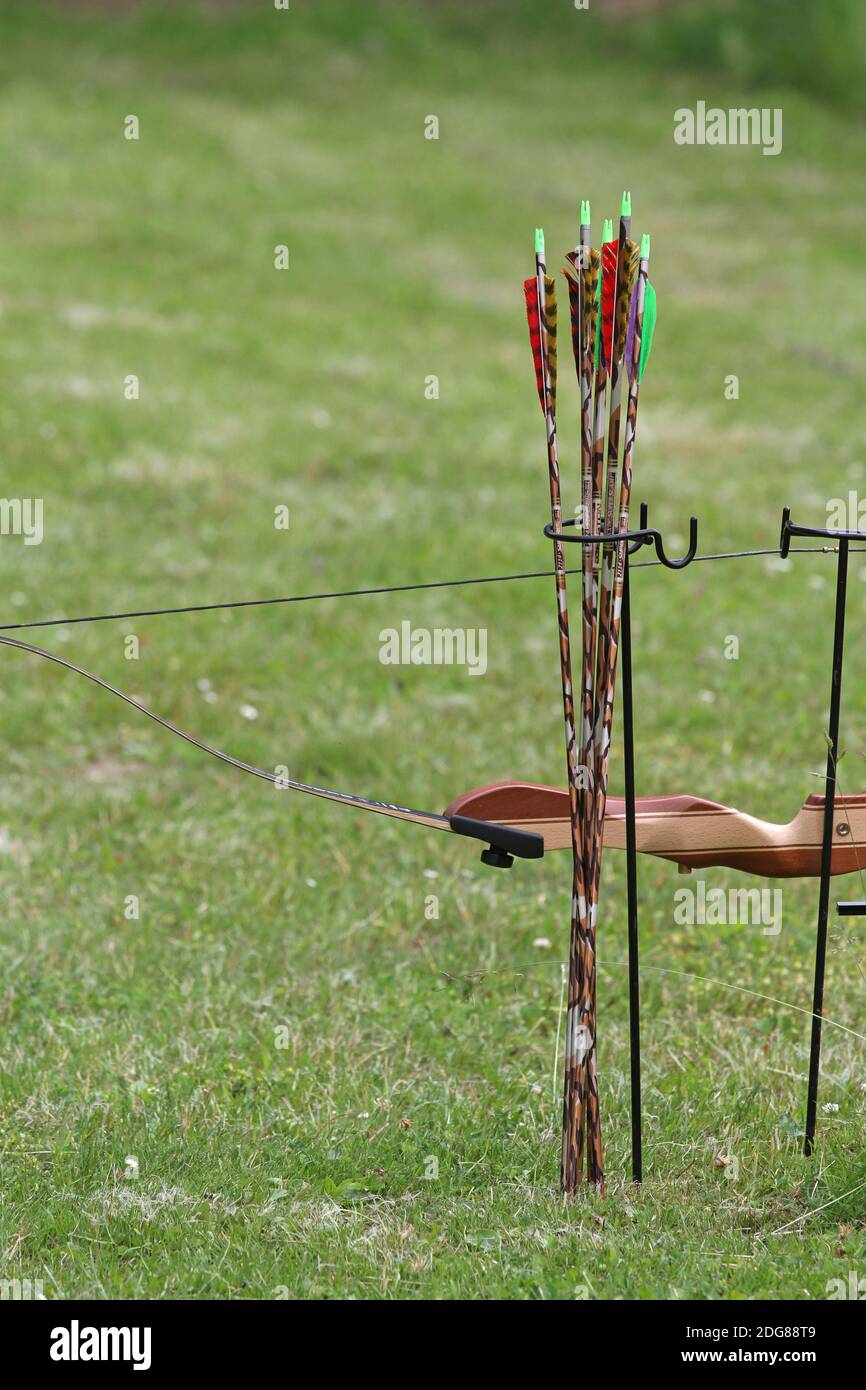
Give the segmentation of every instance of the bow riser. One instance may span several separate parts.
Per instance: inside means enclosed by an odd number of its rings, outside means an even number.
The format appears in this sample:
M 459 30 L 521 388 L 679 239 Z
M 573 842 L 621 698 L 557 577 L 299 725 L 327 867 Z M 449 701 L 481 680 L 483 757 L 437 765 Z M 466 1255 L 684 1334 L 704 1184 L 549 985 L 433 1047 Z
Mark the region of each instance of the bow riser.
M 728 868 L 766 878 L 811 878 L 820 876 L 825 797 L 810 795 L 792 821 L 784 825 L 763 821 L 730 807 L 688 795 L 635 798 L 636 851 L 670 861 L 689 869 L 717 867 Z M 473 789 L 455 800 L 445 814 L 467 814 L 543 836 L 546 853 L 571 846 L 567 792 L 539 784 L 507 782 Z M 836 796 L 830 874 L 841 875 L 861 870 L 866 860 L 866 794 Z M 607 797 L 604 824 L 604 845 L 606 849 L 626 850 L 625 800 Z

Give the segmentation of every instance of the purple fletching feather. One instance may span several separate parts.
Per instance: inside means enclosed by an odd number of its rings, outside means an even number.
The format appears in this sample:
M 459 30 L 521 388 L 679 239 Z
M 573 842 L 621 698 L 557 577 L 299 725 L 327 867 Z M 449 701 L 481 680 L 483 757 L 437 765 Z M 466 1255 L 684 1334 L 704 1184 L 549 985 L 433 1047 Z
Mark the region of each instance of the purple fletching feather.
M 632 370 L 632 355 L 636 316 L 638 281 L 636 277 L 631 299 L 624 357 L 627 379 L 631 382 Z

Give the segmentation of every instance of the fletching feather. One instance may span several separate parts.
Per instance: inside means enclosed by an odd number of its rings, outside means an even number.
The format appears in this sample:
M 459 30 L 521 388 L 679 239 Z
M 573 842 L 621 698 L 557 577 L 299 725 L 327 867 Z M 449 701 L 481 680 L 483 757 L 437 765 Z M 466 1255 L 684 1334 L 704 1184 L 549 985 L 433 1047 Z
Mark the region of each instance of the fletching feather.
M 623 244 L 620 254 L 619 265 L 614 346 L 614 361 L 621 362 L 625 348 L 629 319 L 630 303 L 639 263 L 639 248 L 637 242 L 627 239 Z
M 611 362 L 618 256 L 619 248 L 617 239 L 604 244 L 602 248 L 602 286 L 601 293 L 602 339 L 605 368 L 609 371 L 611 367 Z
M 524 292 L 529 333 L 538 394 L 542 410 L 544 410 L 544 383 L 537 279 L 533 277 L 524 281 Z M 555 408 L 557 359 L 556 352 L 557 311 L 554 279 L 545 275 L 545 307 L 548 335 L 548 364 L 551 388 L 551 406 Z
M 584 342 L 595 355 L 598 306 L 597 294 L 601 255 L 599 251 L 593 248 L 590 252 L 588 265 L 583 272 L 584 306 Z
M 638 373 L 638 382 L 640 383 L 650 356 L 655 328 L 657 307 L 654 287 L 647 280 L 644 302 L 644 312 Z M 632 295 L 625 351 L 625 364 L 629 380 L 631 380 L 633 347 L 637 301 L 637 284 L 636 282 Z
M 645 296 L 643 327 L 638 374 L 638 381 L 641 381 L 651 353 L 656 322 L 657 308 L 656 293 L 651 283 L 647 281 Z
M 545 301 L 547 330 L 548 364 L 550 383 L 550 406 L 555 411 L 556 399 L 557 373 L 557 306 L 555 286 L 553 277 L 545 276 L 544 282 L 545 288 Z
M 544 389 L 541 345 L 540 322 L 537 279 L 533 277 L 524 280 L 524 291 L 531 349 L 536 378 L 537 389 L 542 410 L 544 410 Z
M 580 263 L 581 255 L 580 250 L 567 253 L 566 259 L 570 265 L 564 272 L 568 287 L 573 352 L 577 371 L 579 377 L 581 368 L 581 276 Z

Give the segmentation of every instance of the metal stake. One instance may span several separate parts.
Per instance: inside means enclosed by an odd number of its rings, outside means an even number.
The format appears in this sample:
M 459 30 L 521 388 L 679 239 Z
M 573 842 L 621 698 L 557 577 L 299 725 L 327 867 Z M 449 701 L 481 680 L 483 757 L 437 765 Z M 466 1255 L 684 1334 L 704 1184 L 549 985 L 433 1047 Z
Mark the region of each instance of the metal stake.
M 813 1151 L 816 1125 L 826 950 L 832 844 L 834 828 L 840 709 L 849 540 L 843 536 L 839 540 L 831 694 L 828 736 L 820 887 L 816 945 L 811 1036 L 804 1153 L 808 1157 Z
M 642 1183 L 642 1138 L 639 959 L 637 874 L 632 683 L 629 560 L 626 551 L 620 635 L 622 672 L 623 745 L 624 753 L 627 886 L 628 900 L 628 956 L 631 1098 L 632 1178 L 635 1183 Z

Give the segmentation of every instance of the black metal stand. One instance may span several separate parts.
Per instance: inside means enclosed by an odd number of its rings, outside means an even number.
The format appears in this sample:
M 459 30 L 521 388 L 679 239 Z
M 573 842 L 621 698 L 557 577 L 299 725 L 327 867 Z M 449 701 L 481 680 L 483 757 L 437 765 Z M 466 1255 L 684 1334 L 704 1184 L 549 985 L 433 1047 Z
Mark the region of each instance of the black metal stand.
M 825 797 L 814 977 L 812 1020 L 804 1145 L 804 1154 L 809 1157 L 813 1151 L 816 1126 L 828 917 L 837 772 L 849 545 L 850 540 L 866 540 L 866 534 L 858 531 L 839 531 L 795 525 L 790 518 L 790 508 L 783 509 L 779 551 L 783 558 L 788 555 L 792 536 L 823 538 L 837 543 L 837 573 L 827 761 L 825 779 Z M 866 903 L 838 903 L 839 912 L 848 915 L 866 915 Z
M 635 1183 L 642 1183 L 642 1106 L 641 1083 L 639 953 L 636 825 L 635 800 L 630 603 L 630 581 L 628 552 L 625 562 L 621 626 L 622 704 L 626 821 L 626 836 L 629 1003 L 631 1116 L 632 1177 Z
M 648 526 L 648 506 L 643 502 L 640 507 L 640 525 L 638 530 L 599 535 L 565 534 L 563 528 L 577 526 L 577 521 L 564 521 L 562 532 L 556 532 L 549 523 L 543 531 L 549 539 L 584 545 L 628 541 L 625 558 L 623 598 L 620 625 L 620 645 L 625 792 L 626 855 L 628 907 L 628 953 L 632 1168 L 632 1180 L 637 1183 L 642 1182 L 642 1127 L 638 901 L 635 806 L 634 751 L 629 555 L 648 545 L 654 546 L 659 563 L 669 569 L 683 569 L 695 558 L 698 540 L 698 523 L 695 517 L 690 518 L 689 546 L 683 558 L 672 560 L 666 555 L 662 535 Z

